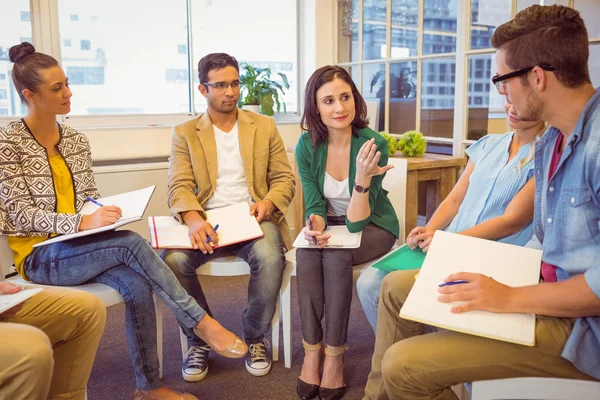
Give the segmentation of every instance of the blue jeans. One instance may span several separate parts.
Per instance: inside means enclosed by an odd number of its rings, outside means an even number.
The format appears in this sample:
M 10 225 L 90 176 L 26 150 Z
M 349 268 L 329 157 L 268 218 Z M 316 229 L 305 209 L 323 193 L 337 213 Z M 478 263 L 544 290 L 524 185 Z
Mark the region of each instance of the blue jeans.
M 248 306 L 242 315 L 243 329 L 243 338 L 248 341 L 260 340 L 269 329 L 270 323 L 273 317 L 281 287 L 283 271 L 285 267 L 284 247 L 281 234 L 276 225 L 269 221 L 264 221 L 260 225 L 264 233 L 262 238 L 217 249 L 211 254 L 204 254 L 199 250 L 166 250 L 163 256 L 165 263 L 170 267 L 181 284 L 206 312 L 212 316 L 210 309 L 196 273 L 196 269 L 203 264 L 215 258 L 226 255 L 234 254 L 241 258 L 249 264 L 251 273 L 248 289 Z M 189 327 L 182 325 L 182 329 L 187 336 L 189 345 L 200 346 L 204 345 L 203 341 L 197 337 Z
M 110 231 L 35 248 L 33 252 L 26 258 L 24 269 L 27 276 L 37 283 L 61 286 L 74 286 L 90 281 L 106 284 L 119 291 L 125 300 L 126 312 L 126 334 L 129 346 L 130 355 L 135 370 L 137 387 L 143 390 L 152 390 L 161 386 L 157 350 L 156 318 L 152 292 L 156 293 L 181 324 L 191 329 L 207 314 L 181 286 L 171 271 L 142 237 L 132 231 Z
M 378 304 L 382 282 L 388 272 L 369 266 L 362 272 L 357 281 L 357 293 L 365 314 L 373 330 L 376 332 L 378 309 Z

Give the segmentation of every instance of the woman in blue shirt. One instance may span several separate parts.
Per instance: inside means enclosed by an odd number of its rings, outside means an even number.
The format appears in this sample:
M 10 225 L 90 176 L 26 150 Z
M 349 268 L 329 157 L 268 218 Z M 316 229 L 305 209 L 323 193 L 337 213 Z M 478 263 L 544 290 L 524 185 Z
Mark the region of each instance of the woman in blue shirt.
M 436 230 L 442 230 L 523 246 L 531 239 L 534 202 L 535 182 L 533 178 L 534 166 L 534 145 L 536 138 L 542 134 L 546 124 L 542 121 L 520 121 L 512 105 L 506 101 L 505 106 L 508 126 L 515 131 L 499 135 L 493 133 L 482 138 L 465 151 L 470 159 L 462 175 L 449 195 L 440 205 L 425 227 L 415 227 L 406 238 L 407 245 L 412 249 L 419 247 L 426 253 Z M 377 307 L 381 284 L 387 272 L 369 266 L 361 275 L 357 282 L 358 295 L 368 320 L 375 331 L 377 323 Z

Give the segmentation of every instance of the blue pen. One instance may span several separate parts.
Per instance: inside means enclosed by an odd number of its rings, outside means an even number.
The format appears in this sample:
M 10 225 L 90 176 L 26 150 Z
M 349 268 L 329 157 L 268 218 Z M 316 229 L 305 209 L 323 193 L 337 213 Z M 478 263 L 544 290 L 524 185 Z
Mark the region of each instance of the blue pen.
M 219 226 L 219 224 L 216 224 L 213 230 L 213 232 L 216 232 L 218 230 Z M 207 236 L 206 243 L 207 244 L 209 243 L 211 239 L 210 240 L 210 235 L 208 238 Z
M 90 197 L 87 197 L 87 200 L 95 204 L 100 207 L 103 207 L 103 204 L 102 204 L 96 200 Z
M 464 284 L 469 283 L 469 281 L 461 280 L 456 280 L 458 281 L 445 282 L 439 285 L 439 287 L 452 286 L 450 285 Z

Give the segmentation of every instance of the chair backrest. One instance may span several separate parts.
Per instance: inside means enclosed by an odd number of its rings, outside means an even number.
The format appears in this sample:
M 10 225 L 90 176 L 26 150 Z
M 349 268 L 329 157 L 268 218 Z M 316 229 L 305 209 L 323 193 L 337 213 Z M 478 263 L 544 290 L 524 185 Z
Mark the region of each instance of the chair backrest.
M 8 245 L 7 236 L 0 236 L 0 281 L 4 281 L 7 274 L 13 272 L 13 268 L 14 258 L 13 252 Z
M 388 163 L 390 165 L 394 165 L 393 169 L 389 170 L 383 180 L 383 188 L 388 191 L 388 196 L 393 206 L 400 224 L 399 244 L 404 244 L 406 236 L 405 227 L 406 199 L 407 171 L 407 159 L 390 157 Z

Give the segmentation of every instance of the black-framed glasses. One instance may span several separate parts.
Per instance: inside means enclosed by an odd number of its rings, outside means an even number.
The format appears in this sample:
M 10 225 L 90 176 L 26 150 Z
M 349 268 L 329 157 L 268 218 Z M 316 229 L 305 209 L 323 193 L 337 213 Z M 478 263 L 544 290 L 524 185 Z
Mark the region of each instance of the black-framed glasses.
M 546 71 L 554 71 L 555 67 L 549 64 L 542 63 L 533 66 L 522 68 L 506 74 L 498 76 L 498 75 L 493 76 L 491 80 L 497 89 L 500 94 L 506 94 L 505 85 L 505 81 L 512 78 L 524 75 L 533 69 L 537 66 Z
M 236 90 L 240 88 L 241 84 L 242 83 L 238 80 L 228 83 L 224 82 L 208 83 L 202 83 L 202 85 L 212 87 L 217 90 L 222 91 L 226 90 L 230 85 L 232 89 L 232 90 Z

